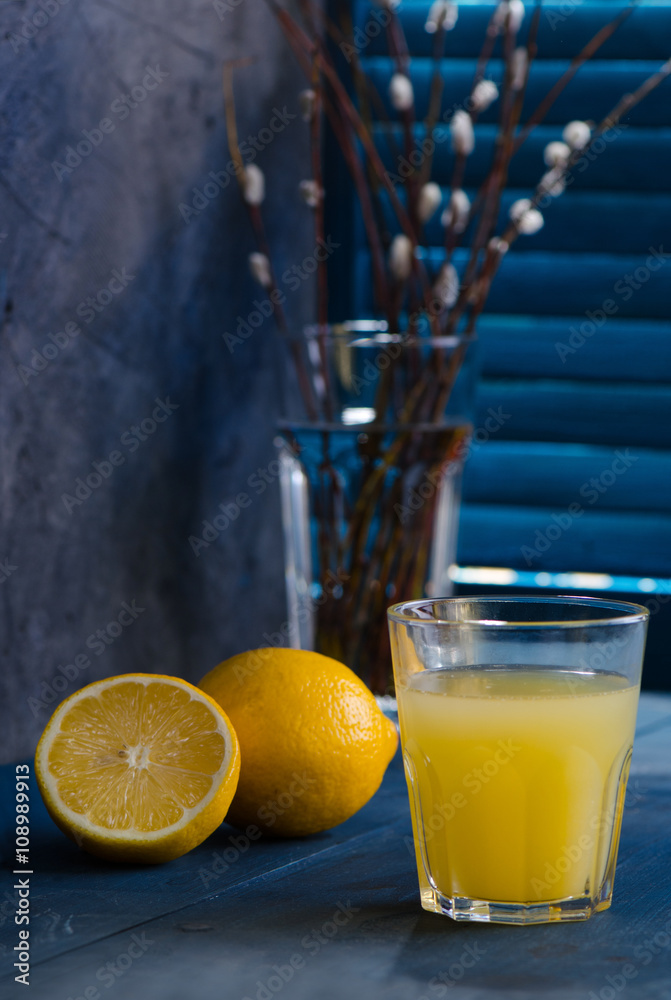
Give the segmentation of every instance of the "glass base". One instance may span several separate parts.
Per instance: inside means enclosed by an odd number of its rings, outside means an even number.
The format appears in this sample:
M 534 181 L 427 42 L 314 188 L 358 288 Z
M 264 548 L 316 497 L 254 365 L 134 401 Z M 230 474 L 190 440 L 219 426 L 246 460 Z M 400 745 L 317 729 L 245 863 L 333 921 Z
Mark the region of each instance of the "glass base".
M 611 897 L 595 899 L 588 896 L 567 898 L 533 903 L 526 903 L 477 900 L 465 897 L 447 897 L 428 887 L 422 887 L 420 894 L 422 907 L 428 911 L 448 916 L 458 921 L 516 924 L 522 925 L 566 921 L 583 921 L 589 919 L 593 914 L 608 909 L 611 904 Z

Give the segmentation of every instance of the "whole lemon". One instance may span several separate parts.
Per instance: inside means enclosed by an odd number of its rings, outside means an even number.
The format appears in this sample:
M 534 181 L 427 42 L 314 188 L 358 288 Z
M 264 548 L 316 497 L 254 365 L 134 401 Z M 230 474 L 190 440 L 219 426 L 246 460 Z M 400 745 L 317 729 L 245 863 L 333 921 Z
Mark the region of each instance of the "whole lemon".
M 301 836 L 324 831 L 348 819 L 364 805 L 377 790 L 396 749 L 398 737 L 395 725 L 381 712 L 371 692 L 349 668 L 337 661 L 313 652 L 280 648 L 264 648 L 239 654 L 219 664 L 200 681 L 199 686 L 219 704 L 230 719 L 240 743 L 241 767 L 237 789 L 226 820 L 242 828 L 251 825 L 278 836 Z

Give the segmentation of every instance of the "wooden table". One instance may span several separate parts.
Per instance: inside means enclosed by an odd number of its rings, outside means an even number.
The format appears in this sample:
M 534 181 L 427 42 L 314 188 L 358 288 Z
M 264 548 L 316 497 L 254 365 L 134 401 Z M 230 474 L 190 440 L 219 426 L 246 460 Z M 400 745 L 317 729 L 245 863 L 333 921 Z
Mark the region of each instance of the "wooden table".
M 33 783 L 30 947 L 33 956 L 29 991 L 13 981 L 12 956 L 18 929 L 13 922 L 14 840 L 7 819 L 12 802 L 14 767 L 2 768 L 4 886 L 0 894 L 1 997 L 25 996 L 35 1000 L 119 998 L 149 1000 L 272 1000 L 435 1000 L 443 995 L 459 1000 L 524 1000 L 546 996 L 551 1000 L 671 1000 L 671 696 L 645 694 L 641 699 L 635 751 L 626 805 L 613 906 L 588 922 L 523 927 L 463 924 L 420 910 L 413 856 L 409 852 L 410 819 L 399 756 L 394 761 L 377 796 L 356 816 L 330 833 L 304 840 L 252 843 L 225 825 L 197 850 L 167 866 L 119 869 L 83 854 L 49 822 Z

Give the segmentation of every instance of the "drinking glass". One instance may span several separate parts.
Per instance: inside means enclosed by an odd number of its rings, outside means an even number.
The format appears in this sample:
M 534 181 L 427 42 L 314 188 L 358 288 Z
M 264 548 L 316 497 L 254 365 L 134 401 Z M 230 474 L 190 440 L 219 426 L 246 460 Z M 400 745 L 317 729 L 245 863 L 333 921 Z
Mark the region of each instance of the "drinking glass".
M 396 692 L 422 907 L 461 920 L 519 923 L 585 919 L 610 906 L 627 777 L 631 758 L 648 615 L 644 606 L 584 597 L 511 597 L 483 596 L 407 602 L 390 607 L 388 614 Z

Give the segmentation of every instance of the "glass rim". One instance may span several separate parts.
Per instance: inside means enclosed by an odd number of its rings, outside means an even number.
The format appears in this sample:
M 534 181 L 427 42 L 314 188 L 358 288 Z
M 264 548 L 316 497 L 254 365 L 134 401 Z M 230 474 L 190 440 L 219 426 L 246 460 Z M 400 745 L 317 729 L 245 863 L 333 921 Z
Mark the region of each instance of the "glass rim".
M 407 346 L 421 346 L 454 347 L 471 344 L 477 340 L 476 335 L 457 332 L 438 336 L 428 333 L 408 337 L 407 333 L 399 331 L 390 331 L 388 321 L 369 318 L 327 324 L 311 323 L 305 324 L 303 328 L 306 339 L 311 340 L 316 339 L 321 335 L 332 343 L 347 342 L 350 346 L 361 347 L 382 346 L 390 344 L 399 344 Z
M 401 602 L 390 606 L 387 611 L 388 619 L 397 623 L 423 626 L 446 625 L 453 627 L 471 627 L 521 629 L 555 628 L 560 629 L 647 622 L 651 614 L 645 606 L 629 602 L 609 600 L 582 595 L 560 595 L 553 597 L 529 595 L 505 595 L 484 594 L 480 595 L 426 599 Z M 581 607 L 604 608 L 617 612 L 612 617 L 563 620 L 517 621 L 488 618 L 476 618 L 459 621 L 430 616 L 418 617 L 407 613 L 409 609 L 427 608 L 436 604 L 467 603 L 498 603 L 552 605 L 567 605 L 574 604 Z

